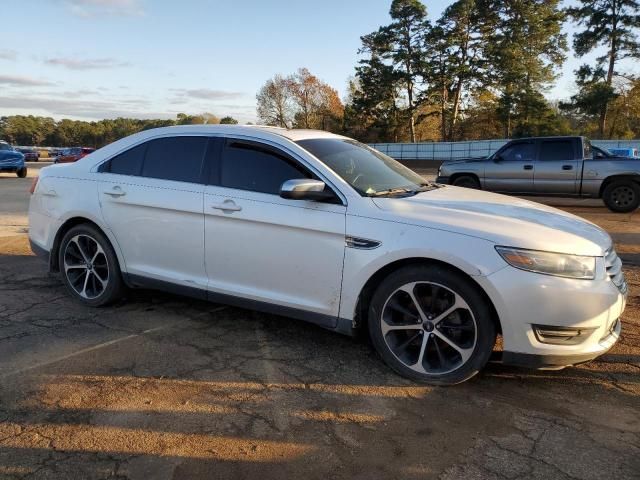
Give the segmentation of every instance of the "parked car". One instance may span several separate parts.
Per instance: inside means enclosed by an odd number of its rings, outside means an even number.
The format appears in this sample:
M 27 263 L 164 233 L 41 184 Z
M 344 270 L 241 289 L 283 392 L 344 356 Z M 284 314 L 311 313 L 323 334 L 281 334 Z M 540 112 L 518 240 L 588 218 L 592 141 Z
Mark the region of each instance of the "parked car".
M 0 173 L 5 172 L 16 173 L 18 177 L 23 178 L 27 176 L 27 168 L 25 164 L 25 158 L 23 154 L 14 149 L 11 145 L 4 141 L 0 141 Z
M 519 139 L 511 141 L 489 157 L 446 162 L 439 168 L 437 183 L 511 194 L 557 196 L 570 196 L 588 198 L 602 198 L 609 209 L 616 212 L 631 212 L 640 206 L 640 163 L 630 158 L 612 155 L 605 150 L 593 146 L 586 137 L 539 137 Z
M 432 184 L 394 160 L 354 140 L 325 132 L 254 127 L 197 125 L 146 130 L 116 142 L 75 163 L 43 168 L 33 187 L 29 210 L 29 236 L 33 251 L 48 260 L 50 269 L 59 273 L 70 295 L 88 306 L 102 306 L 120 299 L 125 288 L 154 288 L 306 320 L 341 333 L 368 331 L 375 348 L 391 368 L 414 380 L 436 384 L 455 384 L 474 376 L 490 359 L 498 331 L 502 337 L 504 363 L 541 368 L 558 368 L 587 361 L 609 350 L 619 337 L 628 288 L 610 236 L 599 227 L 567 213 L 525 200 L 468 189 Z
M 615 156 L 630 157 L 638 157 L 638 149 L 629 147 L 630 148 L 611 148 L 607 150 L 611 153 L 611 154 Z
M 86 156 L 95 151 L 95 148 L 81 147 L 74 147 L 72 148 L 68 148 L 64 150 L 58 155 L 54 158 L 54 163 L 68 163 L 75 162 L 80 159 Z
M 24 155 L 26 161 L 32 161 L 36 162 L 38 161 L 40 156 L 40 152 L 36 149 L 32 147 L 15 147 L 16 150 Z

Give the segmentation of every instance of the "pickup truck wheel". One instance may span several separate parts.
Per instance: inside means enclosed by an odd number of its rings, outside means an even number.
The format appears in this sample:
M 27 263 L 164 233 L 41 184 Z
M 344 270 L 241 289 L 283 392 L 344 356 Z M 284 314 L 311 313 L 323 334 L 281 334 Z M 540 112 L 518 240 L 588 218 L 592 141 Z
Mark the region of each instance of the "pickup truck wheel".
M 456 178 L 455 179 L 452 184 L 455 186 L 466 188 L 475 189 L 480 189 L 480 184 L 478 180 L 474 177 L 469 175 L 463 175 Z
M 368 317 L 369 332 L 373 344 L 384 361 L 399 374 L 418 382 L 439 385 L 453 385 L 471 378 L 486 365 L 495 343 L 496 332 L 490 309 L 477 286 L 460 274 L 439 266 L 415 266 L 403 268 L 391 274 L 380 284 L 371 301 Z
M 16 175 L 20 178 L 25 178 L 27 175 L 27 167 L 24 167 L 18 170 L 17 169 Z
M 640 206 L 640 186 L 636 183 L 630 180 L 618 180 L 610 183 L 605 189 L 603 193 L 603 198 L 604 202 L 609 209 L 615 212 L 626 213 L 633 211 Z

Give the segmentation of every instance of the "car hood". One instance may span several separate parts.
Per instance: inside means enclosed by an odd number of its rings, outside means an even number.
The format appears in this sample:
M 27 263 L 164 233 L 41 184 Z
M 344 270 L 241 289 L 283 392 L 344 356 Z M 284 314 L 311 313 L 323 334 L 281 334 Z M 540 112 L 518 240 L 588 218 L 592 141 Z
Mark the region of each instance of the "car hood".
M 412 197 L 402 198 L 373 198 L 375 205 L 397 221 L 458 233 L 488 240 L 498 245 L 582 255 L 601 256 L 612 244 L 610 236 L 598 226 L 581 218 L 554 208 L 518 198 L 470 189 L 447 186 L 424 192 Z

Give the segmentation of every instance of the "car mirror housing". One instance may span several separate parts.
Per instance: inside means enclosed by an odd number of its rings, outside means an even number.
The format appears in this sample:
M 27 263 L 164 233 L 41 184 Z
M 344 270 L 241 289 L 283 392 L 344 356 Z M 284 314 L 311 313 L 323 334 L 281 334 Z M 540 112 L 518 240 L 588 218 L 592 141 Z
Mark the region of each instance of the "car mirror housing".
M 334 193 L 325 191 L 326 185 L 325 183 L 319 180 L 305 179 L 294 179 L 283 182 L 280 191 L 280 196 L 285 199 L 319 201 L 328 200 L 334 197 Z

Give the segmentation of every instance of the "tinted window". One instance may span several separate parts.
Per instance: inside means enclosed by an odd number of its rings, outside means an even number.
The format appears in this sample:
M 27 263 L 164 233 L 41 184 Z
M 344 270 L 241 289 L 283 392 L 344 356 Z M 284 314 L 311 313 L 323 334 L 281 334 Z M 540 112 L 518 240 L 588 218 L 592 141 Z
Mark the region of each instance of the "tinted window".
M 142 171 L 142 176 L 146 177 L 186 182 L 199 182 L 204 152 L 207 141 L 207 137 L 172 137 L 153 140 L 148 143 Z
M 147 144 L 142 144 L 126 151 L 111 159 L 100 171 L 110 172 L 115 174 L 139 176 L 141 171 Z
M 542 141 L 539 158 L 542 161 L 549 161 L 574 160 L 574 155 L 573 142 L 570 140 L 559 140 L 555 141 Z
M 519 143 L 506 147 L 499 155 L 503 160 L 508 161 L 533 161 L 535 157 L 535 144 L 531 143 Z
M 224 187 L 278 195 L 282 184 L 287 180 L 303 178 L 311 178 L 311 175 L 293 161 L 268 149 L 256 145 L 235 142 L 227 144 L 224 151 L 222 163 L 220 184 Z

